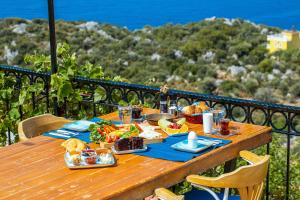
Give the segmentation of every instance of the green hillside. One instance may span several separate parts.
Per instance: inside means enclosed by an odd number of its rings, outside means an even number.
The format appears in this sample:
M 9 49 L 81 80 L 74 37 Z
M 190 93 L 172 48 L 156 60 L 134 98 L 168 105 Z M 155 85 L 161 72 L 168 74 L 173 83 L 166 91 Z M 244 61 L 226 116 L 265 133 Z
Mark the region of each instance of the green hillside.
M 102 65 L 106 73 L 112 75 L 119 75 L 127 79 L 131 82 L 155 85 L 159 85 L 166 80 L 173 88 L 245 98 L 254 98 L 266 101 L 297 104 L 300 97 L 300 85 L 299 81 L 300 71 L 300 50 L 281 52 L 269 55 L 266 49 L 266 35 L 281 31 L 279 29 L 262 25 L 257 25 L 250 22 L 238 19 L 219 19 L 211 18 L 199 22 L 182 25 L 167 25 L 159 27 L 153 27 L 147 26 L 142 29 L 131 31 L 127 29 L 105 24 L 101 24 L 94 22 L 70 22 L 58 21 L 56 26 L 58 42 L 67 42 L 78 57 L 81 63 L 88 61 L 94 64 Z M 26 66 L 24 59 L 25 53 L 49 53 L 48 30 L 47 20 L 1 19 L 0 24 L 0 63 L 5 64 Z

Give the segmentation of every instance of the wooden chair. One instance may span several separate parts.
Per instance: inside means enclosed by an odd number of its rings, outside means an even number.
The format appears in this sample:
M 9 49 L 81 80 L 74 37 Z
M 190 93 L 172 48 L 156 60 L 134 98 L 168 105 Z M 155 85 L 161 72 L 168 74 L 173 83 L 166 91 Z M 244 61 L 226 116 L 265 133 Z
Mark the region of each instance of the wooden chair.
M 155 190 L 155 194 L 159 199 L 168 200 L 177 200 L 208 199 L 212 199 L 219 200 L 223 198 L 223 200 L 231 199 L 252 200 L 260 200 L 263 192 L 264 180 L 267 174 L 270 155 L 260 156 L 255 154 L 248 151 L 241 151 L 240 156 L 245 160 L 251 164 L 249 165 L 241 167 L 232 172 L 224 174 L 218 177 L 213 178 L 196 175 L 190 175 L 185 179 L 189 182 L 194 186 L 203 190 L 194 189 L 190 192 L 186 193 L 184 197 L 182 195 L 178 196 L 168 190 L 164 188 L 160 188 Z M 216 193 L 207 187 L 225 188 L 224 194 Z M 240 196 L 233 196 L 229 195 L 229 188 L 234 188 L 238 190 Z
M 18 128 L 19 140 L 21 141 L 25 141 L 29 139 L 40 135 L 45 132 L 56 129 L 61 128 L 64 124 L 72 122 L 62 117 L 57 117 L 53 115 L 49 114 L 45 114 L 43 115 L 35 116 L 22 121 L 18 124 Z

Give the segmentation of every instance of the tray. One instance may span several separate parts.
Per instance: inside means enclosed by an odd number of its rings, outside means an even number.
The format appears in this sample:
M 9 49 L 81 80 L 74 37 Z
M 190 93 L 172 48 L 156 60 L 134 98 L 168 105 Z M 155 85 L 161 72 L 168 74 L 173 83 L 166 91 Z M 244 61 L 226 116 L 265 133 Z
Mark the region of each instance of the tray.
M 210 147 L 215 145 L 216 143 L 212 141 L 199 139 L 198 141 L 197 139 L 198 147 L 196 148 L 191 148 L 186 144 L 188 144 L 188 140 L 184 140 L 175 144 L 171 145 L 171 149 L 172 148 L 176 150 L 188 152 L 193 153 L 197 153 L 206 149 Z
M 69 169 L 84 169 L 93 168 L 110 167 L 116 165 L 117 162 L 115 156 L 111 153 L 112 158 L 113 156 L 113 162 L 111 163 L 101 163 L 98 158 L 96 164 L 88 164 L 83 160 L 81 160 L 81 164 L 79 165 L 75 165 L 71 162 L 69 160 L 70 156 L 69 152 L 66 152 L 64 155 L 64 159 L 65 163 Z M 97 154 L 99 151 L 100 150 L 97 150 Z
M 144 145 L 143 149 L 128 150 L 123 151 L 119 151 L 115 150 L 114 146 L 111 147 L 112 152 L 115 154 L 127 154 L 139 152 L 143 152 L 147 150 L 147 145 L 144 144 Z

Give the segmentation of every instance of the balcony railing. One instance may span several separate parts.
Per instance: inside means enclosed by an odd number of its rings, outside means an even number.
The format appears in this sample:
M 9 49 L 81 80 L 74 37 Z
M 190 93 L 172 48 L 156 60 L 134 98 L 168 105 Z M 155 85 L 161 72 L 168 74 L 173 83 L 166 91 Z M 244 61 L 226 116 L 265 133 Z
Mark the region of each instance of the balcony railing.
M 299 125 L 300 107 L 269 103 L 253 100 L 249 100 L 219 96 L 210 95 L 177 90 L 170 90 L 168 94 L 173 98 L 176 98 L 178 103 L 185 104 L 190 104 L 196 101 L 206 101 L 210 107 L 216 108 L 216 107 L 225 109 L 227 117 L 235 121 L 270 126 L 273 128 L 273 134 L 278 133 L 287 138 L 283 144 L 286 151 L 286 165 L 284 181 L 285 183 L 285 198 L 289 200 L 291 182 L 290 177 L 291 170 L 291 139 L 300 135 Z M 72 81 L 74 88 L 82 89 L 82 93 L 83 101 L 76 105 L 84 108 L 88 117 L 97 116 L 104 112 L 113 110 L 117 105 L 120 100 L 128 101 L 133 98 L 139 99 L 141 103 L 151 103 L 154 108 L 158 106 L 158 100 L 159 88 L 149 86 L 110 81 L 89 79 L 82 77 L 74 77 Z M 31 105 L 24 110 L 24 105 L 19 105 L 18 108 L 20 115 L 18 121 L 38 113 L 33 112 L 38 108 L 44 112 L 53 112 L 53 102 L 50 96 L 50 73 L 41 73 L 18 67 L 6 66 L 0 66 L 0 72 L 4 72 L 6 76 L 12 77 L 15 83 L 13 95 L 17 99 L 21 93 L 17 92 L 26 84 L 33 85 L 39 83 L 44 84 L 44 90 L 37 95 L 34 91 L 31 94 L 30 102 L 26 102 Z M 74 113 L 72 113 L 72 109 L 75 105 L 71 102 L 65 101 L 59 110 L 61 114 L 67 117 L 74 117 Z M 8 112 L 12 105 L 9 99 L 0 102 L 0 107 L 3 113 Z M 15 128 L 8 128 L 8 130 L 2 130 L 2 135 L 7 133 L 8 139 L 8 144 L 11 144 L 10 132 L 15 132 Z M 103 97 L 96 101 L 95 94 L 96 89 L 103 91 Z M 269 173 L 266 188 L 266 199 L 270 197 L 269 184 L 269 177 L 273 175 Z M 267 144 L 265 148 L 268 155 L 271 150 L 271 145 Z

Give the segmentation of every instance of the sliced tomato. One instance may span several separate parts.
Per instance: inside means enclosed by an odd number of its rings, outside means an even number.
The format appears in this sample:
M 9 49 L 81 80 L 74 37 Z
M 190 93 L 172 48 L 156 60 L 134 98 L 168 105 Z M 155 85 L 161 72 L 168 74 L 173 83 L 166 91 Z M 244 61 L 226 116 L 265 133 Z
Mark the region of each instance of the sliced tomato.
M 113 143 L 114 142 L 118 140 L 119 139 L 121 138 L 117 135 L 113 135 L 112 138 Z
M 106 137 L 105 141 L 108 143 L 112 143 L 113 142 L 112 138 L 108 135 L 106 135 Z
M 102 136 L 104 136 L 105 135 L 101 129 L 100 127 L 98 128 L 97 129 L 98 133 Z

